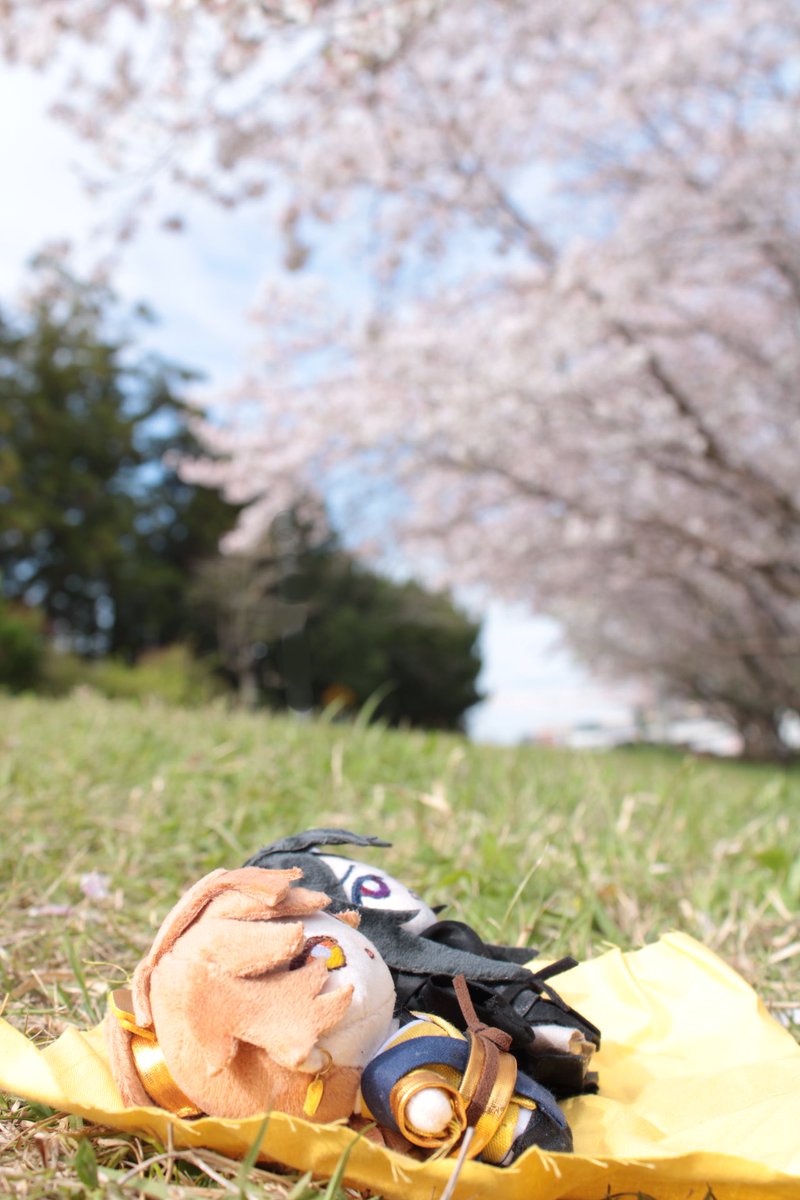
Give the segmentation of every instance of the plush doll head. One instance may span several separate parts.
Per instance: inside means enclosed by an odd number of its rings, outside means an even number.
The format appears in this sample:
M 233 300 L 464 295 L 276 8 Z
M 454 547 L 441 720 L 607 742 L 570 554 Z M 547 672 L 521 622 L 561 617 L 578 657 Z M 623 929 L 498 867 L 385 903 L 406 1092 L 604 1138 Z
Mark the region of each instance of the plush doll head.
M 328 897 L 295 885 L 302 876 L 300 869 L 270 870 L 248 867 L 232 871 L 216 870 L 193 886 L 166 917 L 146 958 L 136 967 L 129 991 L 115 992 L 106 1023 L 113 1071 L 126 1104 L 157 1104 L 184 1115 L 199 1113 L 240 1119 L 273 1109 L 323 1122 L 351 1115 L 363 1067 L 390 1033 L 395 994 L 389 970 L 371 944 L 357 930 L 358 916 L 353 913 L 325 914 Z

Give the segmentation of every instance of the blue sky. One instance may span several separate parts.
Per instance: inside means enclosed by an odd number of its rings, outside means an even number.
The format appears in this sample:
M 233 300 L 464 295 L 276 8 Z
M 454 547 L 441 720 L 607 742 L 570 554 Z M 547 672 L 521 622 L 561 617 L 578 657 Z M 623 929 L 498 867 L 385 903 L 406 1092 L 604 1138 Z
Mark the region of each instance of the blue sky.
M 126 249 L 114 278 L 116 288 L 127 302 L 146 301 L 159 316 L 159 324 L 148 333 L 148 341 L 166 357 L 204 371 L 214 389 L 234 378 L 253 340 L 245 315 L 260 282 L 276 262 L 276 249 L 254 211 L 223 212 L 181 196 L 174 208 L 188 214 L 188 232 L 176 236 L 147 230 Z M 68 131 L 47 116 L 48 88 L 44 77 L 27 72 L 6 70 L 0 78 L 0 303 L 11 303 L 24 285 L 26 261 L 48 241 L 68 239 L 78 248 L 76 263 L 81 264 L 80 248 L 91 244 L 91 232 L 119 203 L 119 197 L 89 198 L 77 179 L 76 164 L 91 161 L 87 152 Z M 512 742 L 537 733 L 559 734 L 574 724 L 592 721 L 625 723 L 628 708 L 626 692 L 599 684 L 587 676 L 557 644 L 558 628 L 548 620 L 532 618 L 525 610 L 492 603 L 484 613 L 483 651 L 485 667 L 480 686 L 490 699 L 474 710 L 469 729 L 480 740 Z

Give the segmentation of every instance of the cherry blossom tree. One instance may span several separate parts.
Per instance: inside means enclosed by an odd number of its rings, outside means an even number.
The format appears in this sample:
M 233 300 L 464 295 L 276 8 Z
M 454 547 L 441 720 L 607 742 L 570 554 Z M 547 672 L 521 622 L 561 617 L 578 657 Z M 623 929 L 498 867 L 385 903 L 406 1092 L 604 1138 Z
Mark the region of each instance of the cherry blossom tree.
M 235 539 L 245 545 L 301 492 L 341 478 L 362 516 L 372 487 L 393 488 L 392 522 L 414 562 L 455 582 L 477 583 L 560 616 L 580 653 L 611 672 L 644 673 L 668 693 L 696 699 L 737 724 L 751 753 L 778 754 L 785 715 L 800 710 L 799 374 L 800 370 L 800 9 L 785 0 L 342 0 L 310 2 L 56 0 L 41 7 L 5 0 L 1 33 L 7 55 L 46 65 L 84 41 L 116 49 L 74 68 L 60 106 L 61 115 L 102 147 L 111 171 L 129 173 L 159 161 L 166 177 L 226 205 L 258 202 L 284 242 L 286 271 L 261 297 L 252 365 L 204 436 L 226 460 L 189 465 L 186 472 L 248 505 Z M 338 267 L 331 268 L 322 250 L 333 243 Z

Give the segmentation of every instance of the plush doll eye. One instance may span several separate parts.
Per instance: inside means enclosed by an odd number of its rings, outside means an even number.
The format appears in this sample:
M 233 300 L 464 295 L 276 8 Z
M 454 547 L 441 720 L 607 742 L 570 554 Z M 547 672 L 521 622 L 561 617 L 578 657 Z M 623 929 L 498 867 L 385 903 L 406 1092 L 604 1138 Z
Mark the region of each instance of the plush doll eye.
M 295 969 L 303 965 L 311 958 L 321 958 L 325 960 L 326 967 L 330 971 L 346 966 L 347 961 L 344 951 L 336 939 L 327 935 L 311 937 L 306 943 L 302 951 L 290 965 L 290 969 Z
M 391 894 L 391 890 L 384 878 L 377 875 L 367 875 L 358 877 L 353 885 L 352 899 L 355 904 L 361 903 L 362 899 L 369 900 L 383 899 Z

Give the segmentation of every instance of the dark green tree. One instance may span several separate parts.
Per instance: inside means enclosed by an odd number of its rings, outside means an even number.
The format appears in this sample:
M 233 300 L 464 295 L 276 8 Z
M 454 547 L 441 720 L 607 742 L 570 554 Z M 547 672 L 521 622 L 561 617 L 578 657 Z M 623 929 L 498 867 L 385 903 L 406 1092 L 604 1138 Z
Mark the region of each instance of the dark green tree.
M 195 562 L 210 555 L 237 513 L 215 493 L 185 484 L 163 460 L 167 451 L 192 452 L 191 411 L 179 395 L 189 373 L 138 351 L 127 328 L 120 330 L 115 299 L 105 287 L 79 284 L 51 261 L 37 266 L 35 292 L 22 313 L 0 313 L 0 568 L 5 596 L 43 609 L 49 630 L 81 653 L 118 653 L 133 658 L 142 650 L 188 636 L 191 624 L 186 599 L 188 573 Z
M 367 569 L 344 550 L 333 533 L 315 538 L 311 526 L 285 513 L 262 544 L 249 555 L 238 554 L 217 559 L 204 567 L 195 595 L 206 621 L 216 620 L 221 655 L 245 699 L 265 698 L 269 703 L 297 708 L 319 707 L 336 698 L 354 708 L 379 695 L 378 715 L 392 724 L 459 729 L 466 711 L 481 698 L 475 686 L 481 663 L 477 647 L 479 626 L 458 609 L 446 593 L 433 593 L 412 582 L 398 583 Z

